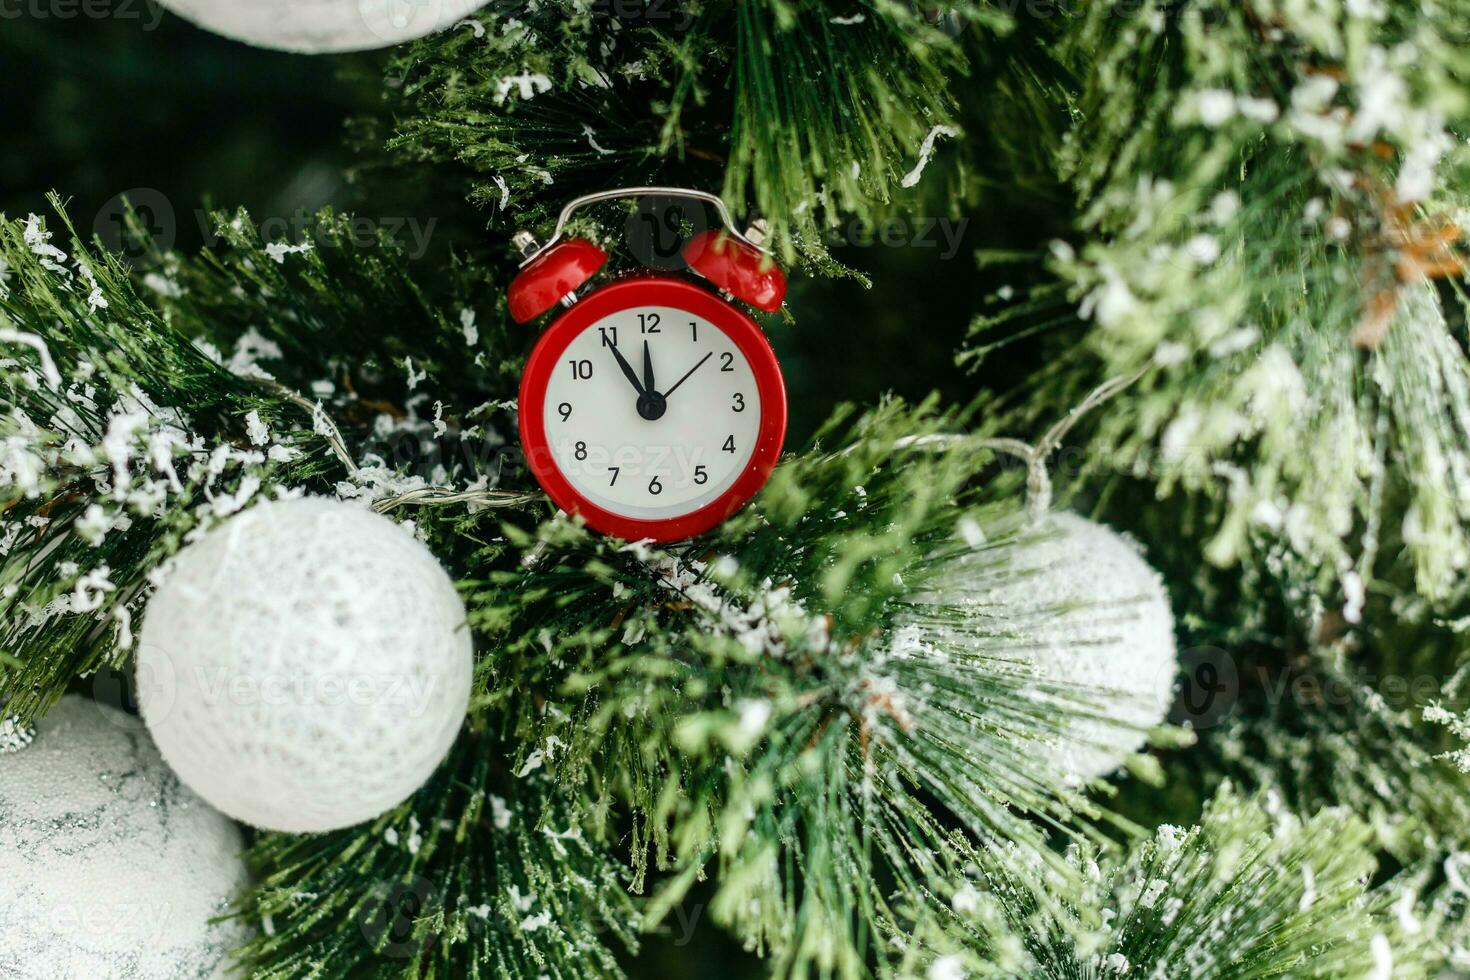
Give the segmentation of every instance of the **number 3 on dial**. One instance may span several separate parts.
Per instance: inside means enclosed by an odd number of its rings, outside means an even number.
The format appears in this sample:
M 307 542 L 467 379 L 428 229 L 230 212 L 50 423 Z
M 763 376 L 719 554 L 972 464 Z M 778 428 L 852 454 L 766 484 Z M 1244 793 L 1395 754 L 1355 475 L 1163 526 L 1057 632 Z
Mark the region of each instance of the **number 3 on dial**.
M 748 502 L 766 484 L 780 454 L 786 426 L 786 397 L 778 362 L 762 331 L 744 312 L 691 282 L 661 277 L 627 279 L 596 291 L 563 314 L 536 343 L 523 377 L 519 404 L 521 437 L 531 471 L 554 502 L 598 531 L 630 540 L 674 541 L 712 529 Z

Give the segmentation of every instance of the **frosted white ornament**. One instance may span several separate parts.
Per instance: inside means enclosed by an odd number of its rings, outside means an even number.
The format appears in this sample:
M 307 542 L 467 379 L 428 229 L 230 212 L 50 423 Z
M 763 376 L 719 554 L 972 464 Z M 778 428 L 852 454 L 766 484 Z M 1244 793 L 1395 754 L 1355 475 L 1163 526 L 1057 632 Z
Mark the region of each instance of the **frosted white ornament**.
M 484 5 L 488 0 L 160 0 L 163 6 L 206 30 L 260 47 L 303 53 L 331 53 L 381 48 L 421 37 L 449 26 Z
M 137 660 L 139 705 L 164 757 L 190 787 L 224 812 L 258 828 L 310 833 L 346 827 L 377 816 L 409 797 L 432 773 L 453 742 L 465 716 L 473 670 L 472 646 L 462 600 L 433 554 L 406 529 L 358 505 L 318 498 L 262 503 L 209 532 L 180 553 L 147 608 Z
M 249 938 L 250 930 L 236 919 L 211 925 L 210 919 L 223 914 L 246 879 L 239 829 L 184 786 L 165 764 L 136 718 L 73 696 L 62 699 L 38 725 L 31 745 L 0 756 L 0 971 L 4 976 L 125 980 L 178 980 L 225 975 L 229 953 Z
M 1053 764 L 1064 784 L 1077 785 L 1108 774 L 1146 743 L 1146 729 L 1164 722 L 1171 704 L 1178 666 L 1172 614 L 1161 576 L 1143 560 L 1135 544 L 1110 529 L 1068 512 L 1045 515 L 1034 539 L 1028 534 L 1002 554 L 981 547 L 947 560 L 930 589 L 911 598 L 914 603 L 958 608 L 986 636 L 1005 633 L 994 654 L 1026 663 L 1039 682 L 1066 686 L 1069 706 L 1085 700 L 1087 711 L 1107 718 L 1077 718 L 1068 723 L 1059 739 L 1037 743 L 1036 751 Z M 918 616 L 908 627 L 908 642 L 941 649 L 964 645 L 974 632 L 945 625 L 936 617 Z

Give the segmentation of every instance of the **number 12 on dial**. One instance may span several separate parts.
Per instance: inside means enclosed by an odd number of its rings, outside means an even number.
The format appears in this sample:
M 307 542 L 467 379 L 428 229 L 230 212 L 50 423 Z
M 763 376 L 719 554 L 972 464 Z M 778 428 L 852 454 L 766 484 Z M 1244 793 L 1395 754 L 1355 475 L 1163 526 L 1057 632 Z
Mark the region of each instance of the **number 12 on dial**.
M 693 283 L 670 278 L 646 277 L 624 280 L 594 292 L 553 322 L 534 348 L 523 378 L 519 405 L 522 442 L 533 473 L 555 503 L 601 532 L 632 540 L 674 541 L 707 532 L 743 506 L 767 482 L 780 454 L 786 426 L 786 396 L 778 362 L 764 334 L 744 312 Z

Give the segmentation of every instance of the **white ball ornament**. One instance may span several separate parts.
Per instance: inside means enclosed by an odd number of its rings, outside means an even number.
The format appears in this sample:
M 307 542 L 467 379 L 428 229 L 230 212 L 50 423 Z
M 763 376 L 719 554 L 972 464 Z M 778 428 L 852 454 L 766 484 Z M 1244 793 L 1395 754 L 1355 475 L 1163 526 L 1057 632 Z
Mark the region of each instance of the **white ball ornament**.
M 432 773 L 455 740 L 467 710 L 474 661 L 465 608 L 450 578 L 425 546 L 403 527 L 358 505 L 318 497 L 260 504 L 205 534 L 180 552 L 148 606 L 137 657 L 139 706 L 163 756 L 189 786 L 225 813 L 256 827 L 293 833 L 339 829 L 377 816 L 408 798 Z
M 73 696 L 62 699 L 38 724 L 31 744 L 0 755 L 0 973 L 7 977 L 106 978 L 110 980 L 177 980 L 225 976 L 233 950 L 249 939 L 250 929 L 237 920 L 209 921 L 224 914 L 247 878 L 239 829 L 184 786 L 162 760 L 136 718 Z
M 930 635 L 911 637 L 919 643 L 950 649 L 976 635 L 991 637 L 996 655 L 1024 663 L 1033 677 L 1051 689 L 1064 688 L 1058 718 L 1083 701 L 1086 714 L 1104 717 L 1076 717 L 1066 723 L 1059 738 L 1038 743 L 1036 751 L 1053 766 L 1062 783 L 1076 786 L 1108 774 L 1147 742 L 1146 730 L 1165 721 L 1171 704 L 1178 666 L 1172 613 L 1161 576 L 1142 559 L 1137 546 L 1111 529 L 1070 513 L 1056 512 L 1041 518 L 1041 524 L 1010 547 L 976 549 L 947 560 L 928 592 L 914 597 L 913 602 L 961 609 L 959 625 L 946 626 L 936 617 L 918 617 L 924 625 L 907 627 Z
M 309 54 L 355 51 L 380 48 L 408 41 L 448 27 L 484 5 L 488 0 L 160 0 L 163 6 L 208 31 L 260 47 Z

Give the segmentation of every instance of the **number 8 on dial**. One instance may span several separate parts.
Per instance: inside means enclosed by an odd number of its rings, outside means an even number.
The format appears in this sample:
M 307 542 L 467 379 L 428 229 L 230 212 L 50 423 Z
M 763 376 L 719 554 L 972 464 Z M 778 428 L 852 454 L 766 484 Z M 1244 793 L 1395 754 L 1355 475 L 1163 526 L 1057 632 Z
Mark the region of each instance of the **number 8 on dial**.
M 787 415 L 784 385 L 777 359 L 762 330 L 732 301 L 737 297 L 761 309 L 778 310 L 784 296 L 784 276 L 745 236 L 702 233 L 685 245 L 684 259 L 720 293 L 685 278 L 645 274 L 621 279 L 575 297 L 606 261 L 606 253 L 585 239 L 556 240 L 569 214 L 581 204 L 631 193 L 671 193 L 670 189 L 650 188 L 581 198 L 564 210 L 551 246 L 538 247 L 521 237 L 522 247 L 533 254 L 510 289 L 512 317 L 523 323 L 571 297 L 574 304 L 548 327 L 531 353 L 522 380 L 519 405 L 521 439 L 531 472 L 554 502 L 600 532 L 629 540 L 673 541 L 695 536 L 716 526 L 747 503 L 768 481 L 782 449 Z M 712 202 L 730 224 L 719 199 L 696 192 L 676 192 Z

